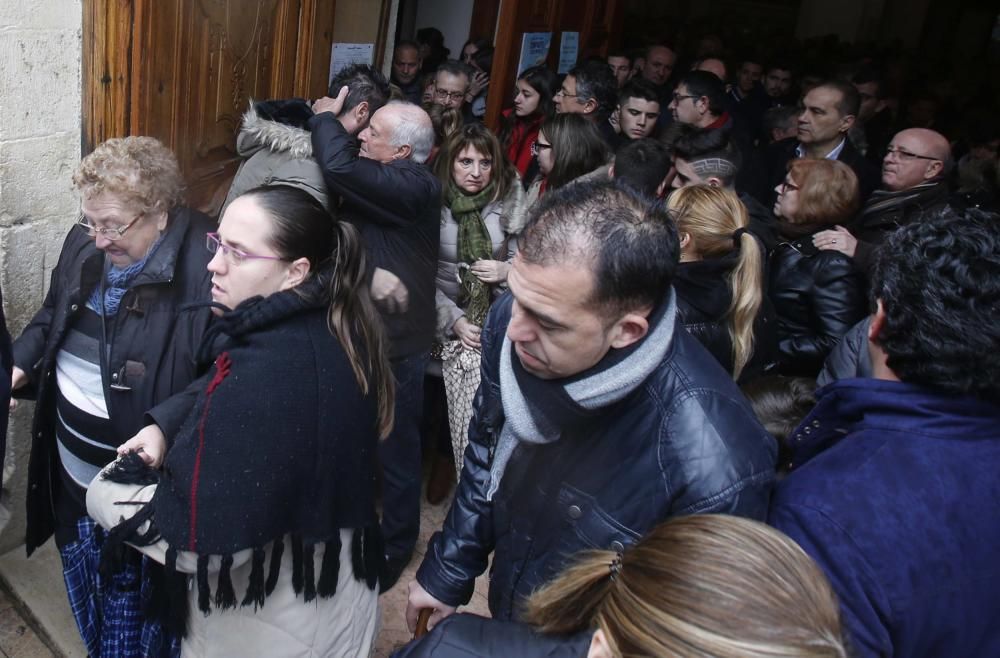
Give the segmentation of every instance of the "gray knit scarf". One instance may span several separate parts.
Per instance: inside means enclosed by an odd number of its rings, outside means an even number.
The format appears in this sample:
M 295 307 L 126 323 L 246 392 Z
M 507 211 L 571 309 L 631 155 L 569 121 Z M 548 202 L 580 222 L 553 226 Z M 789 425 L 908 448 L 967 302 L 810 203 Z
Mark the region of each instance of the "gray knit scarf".
M 558 387 L 551 395 L 526 394 L 515 369 L 521 366 L 515 361 L 511 342 L 505 335 L 500 358 L 500 393 L 505 419 L 495 450 L 491 467 L 487 500 L 493 499 L 511 456 L 519 443 L 546 444 L 559 440 L 565 427 L 563 423 L 552 418 L 553 414 L 542 408 L 556 396 L 567 398 L 584 415 L 619 401 L 638 388 L 662 361 L 670 347 L 675 329 L 676 303 L 672 287 L 668 296 L 650 316 L 651 329 L 644 338 L 634 345 L 622 350 L 613 350 L 587 372 L 561 382 L 544 382 L 528 374 L 533 388 Z

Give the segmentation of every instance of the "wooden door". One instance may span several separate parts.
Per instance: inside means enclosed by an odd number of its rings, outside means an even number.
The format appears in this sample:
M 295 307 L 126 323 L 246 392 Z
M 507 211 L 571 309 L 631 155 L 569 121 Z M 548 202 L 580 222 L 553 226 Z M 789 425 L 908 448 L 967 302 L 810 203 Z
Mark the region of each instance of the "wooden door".
M 235 151 L 235 136 L 249 99 L 300 97 L 316 98 L 325 95 L 336 0 L 84 0 L 84 153 L 111 136 L 148 135 L 158 138 L 175 151 L 188 185 L 188 204 L 214 214 L 220 206 L 240 160 Z
M 506 0 L 501 4 L 495 44 L 496 49 L 491 74 L 491 90 L 501 90 L 505 93 L 489 94 L 485 122 L 492 127 L 499 126 L 500 112 L 510 101 L 510 96 L 515 82 L 523 33 L 528 32 L 552 32 L 552 37 L 547 64 L 554 72 L 558 67 L 561 31 L 575 31 L 580 33 L 578 60 L 594 55 L 604 56 L 620 37 L 622 28 L 623 0 Z

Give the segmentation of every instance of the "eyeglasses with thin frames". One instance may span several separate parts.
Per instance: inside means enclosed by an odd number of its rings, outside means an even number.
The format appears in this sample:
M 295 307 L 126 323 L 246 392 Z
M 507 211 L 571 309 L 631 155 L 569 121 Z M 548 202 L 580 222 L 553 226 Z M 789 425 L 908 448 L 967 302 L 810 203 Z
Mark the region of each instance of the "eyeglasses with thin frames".
M 786 194 L 789 191 L 797 191 L 801 188 L 799 186 L 787 181 L 782 181 L 780 188 L 782 194 Z
M 679 103 L 686 99 L 696 99 L 700 96 L 690 94 L 684 95 L 673 93 L 673 99 L 675 103 Z
M 556 92 L 555 96 L 561 96 L 565 98 L 578 98 L 581 94 L 570 94 L 566 92 L 562 87 Z
M 942 159 L 913 153 L 902 148 L 891 145 L 889 145 L 886 150 L 887 155 L 892 154 L 897 155 L 900 159 L 905 160 L 920 159 L 932 161 L 940 161 Z
M 249 254 L 221 242 L 220 236 L 216 233 L 206 233 L 206 248 L 210 253 L 215 254 L 221 250 L 224 256 L 231 265 L 238 266 L 249 260 L 263 260 L 286 261 L 287 259 L 279 257 Z
M 545 144 L 541 143 L 536 140 L 536 141 L 532 143 L 531 150 L 531 154 L 537 157 L 540 151 L 546 150 L 552 148 L 551 144 Z
M 439 99 L 446 100 L 459 100 L 465 97 L 465 92 L 448 92 L 447 90 L 439 89 L 435 89 L 435 94 Z
M 122 239 L 127 231 L 146 214 L 140 213 L 125 225 L 120 227 L 99 227 L 94 224 L 81 212 L 77 222 L 77 225 L 87 232 L 90 237 L 95 237 L 100 236 L 110 241 L 117 241 Z

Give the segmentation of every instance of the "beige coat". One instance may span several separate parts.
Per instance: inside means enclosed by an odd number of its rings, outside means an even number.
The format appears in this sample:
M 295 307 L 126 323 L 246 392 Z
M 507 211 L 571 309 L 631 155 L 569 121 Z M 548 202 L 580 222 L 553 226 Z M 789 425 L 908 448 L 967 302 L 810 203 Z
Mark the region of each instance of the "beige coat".
M 307 604 L 293 592 L 291 550 L 284 550 L 277 587 L 256 612 L 252 606 L 224 610 L 213 608 L 207 617 L 197 608 L 197 587 L 189 587 L 189 631 L 181 647 L 182 658 L 223 658 L 261 656 L 272 658 L 299 658 L 354 657 L 370 655 L 378 627 L 378 594 L 354 578 L 351 558 L 352 530 L 342 530 L 339 579 L 336 594 L 329 599 L 317 598 Z M 149 501 L 157 486 L 126 485 L 109 482 L 98 476 L 90 485 L 87 495 L 88 514 L 104 528 L 110 528 L 137 511 L 137 505 L 115 505 L 120 501 Z M 248 586 L 251 553 L 249 549 L 235 554 L 231 575 L 237 598 L 241 599 Z M 135 548 L 162 565 L 168 545 L 162 540 L 150 546 Z M 177 564 L 178 571 L 194 574 L 198 555 L 179 550 Z M 220 558 L 213 556 L 209 563 L 209 583 L 213 594 L 216 589 Z M 316 574 L 320 573 L 323 551 L 322 545 L 316 545 L 314 558 Z M 268 546 L 265 565 L 270 563 L 270 550 Z

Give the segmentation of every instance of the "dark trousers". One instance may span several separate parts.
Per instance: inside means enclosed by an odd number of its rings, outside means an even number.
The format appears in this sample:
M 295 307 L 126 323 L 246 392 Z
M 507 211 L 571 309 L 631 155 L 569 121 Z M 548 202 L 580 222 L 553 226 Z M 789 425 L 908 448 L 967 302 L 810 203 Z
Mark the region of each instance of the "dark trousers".
M 408 558 L 414 549 L 419 533 L 422 470 L 420 431 L 423 406 L 423 380 L 430 354 L 424 353 L 392 361 L 391 366 L 396 383 L 395 400 L 395 421 L 392 433 L 379 445 L 383 476 L 382 495 L 382 531 L 386 555 L 392 558 Z

